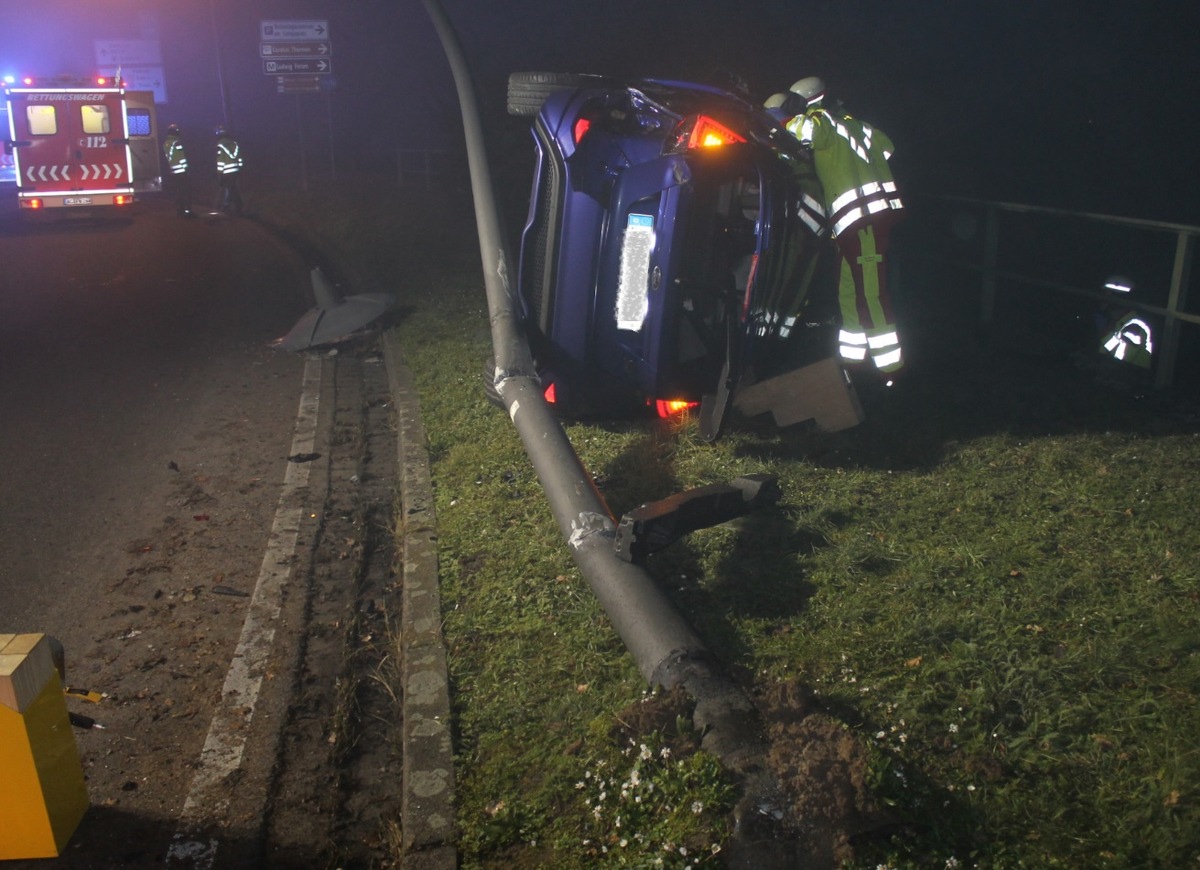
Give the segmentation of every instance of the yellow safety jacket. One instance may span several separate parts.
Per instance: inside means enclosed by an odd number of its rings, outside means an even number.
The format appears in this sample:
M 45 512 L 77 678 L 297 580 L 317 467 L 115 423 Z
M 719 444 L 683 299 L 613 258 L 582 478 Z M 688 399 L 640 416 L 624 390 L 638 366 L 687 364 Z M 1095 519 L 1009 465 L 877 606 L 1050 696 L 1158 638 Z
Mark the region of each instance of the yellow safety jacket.
M 162 148 L 172 174 L 178 175 L 186 172 L 188 168 L 188 162 L 184 146 L 181 137 L 174 135 L 168 135 L 163 141 Z
M 879 212 L 904 208 L 888 163 L 894 148 L 891 140 L 884 132 L 847 115 L 837 118 L 819 104 L 788 121 L 787 127 L 790 132 L 813 149 L 815 169 L 823 187 L 828 220 L 835 236 L 868 219 Z
M 220 138 L 217 143 L 217 169 L 218 175 L 234 175 L 242 169 L 244 161 L 240 154 L 240 148 L 236 140 L 231 137 L 226 136 Z

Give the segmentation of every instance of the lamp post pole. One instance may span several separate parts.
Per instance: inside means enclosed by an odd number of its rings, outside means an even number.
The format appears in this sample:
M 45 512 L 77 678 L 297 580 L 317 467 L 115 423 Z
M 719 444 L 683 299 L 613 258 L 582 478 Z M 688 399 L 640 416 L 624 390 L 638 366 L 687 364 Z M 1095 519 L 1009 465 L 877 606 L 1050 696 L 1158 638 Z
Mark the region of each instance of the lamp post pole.
M 216 0 L 210 0 L 209 4 L 216 62 L 216 68 L 220 95 L 223 125 L 227 127 L 231 127 L 231 116 L 223 71 L 220 31 L 217 23 L 216 8 Z

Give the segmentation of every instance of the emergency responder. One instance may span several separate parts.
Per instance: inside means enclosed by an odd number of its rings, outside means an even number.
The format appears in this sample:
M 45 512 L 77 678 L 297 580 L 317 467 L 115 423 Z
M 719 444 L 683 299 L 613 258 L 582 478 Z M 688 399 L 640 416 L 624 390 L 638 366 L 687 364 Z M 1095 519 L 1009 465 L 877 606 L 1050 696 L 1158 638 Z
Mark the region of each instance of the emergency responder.
M 1150 370 L 1153 358 L 1153 331 L 1149 321 L 1137 311 L 1129 308 L 1124 303 L 1122 297 L 1133 291 L 1133 282 L 1122 276 L 1112 276 L 1105 283 L 1106 303 L 1096 316 L 1102 334 L 1101 352 L 1120 362 Z
M 178 215 L 188 217 L 193 216 L 191 187 L 188 160 L 181 132 L 177 124 L 172 123 L 168 127 L 162 145 L 163 154 L 168 165 L 170 181 L 175 197 Z
M 778 121 L 783 122 L 787 121 L 794 113 L 789 110 L 789 98 L 791 94 L 782 92 L 773 94 L 764 102 L 764 107 L 769 114 Z
M 216 167 L 218 182 L 218 197 L 216 209 L 218 213 L 231 212 L 239 216 L 243 213 L 243 203 L 238 185 L 238 178 L 244 162 L 240 154 L 240 148 L 236 139 L 229 134 L 224 127 L 219 125 L 215 129 L 216 143 Z
M 888 384 L 905 363 L 887 289 L 885 262 L 890 230 L 902 206 L 888 162 L 894 145 L 883 132 L 846 114 L 840 107 L 827 108 L 825 83 L 816 76 L 796 81 L 789 90 L 804 100 L 805 108 L 787 122 L 787 129 L 813 149 L 815 168 L 823 189 L 826 215 L 842 260 L 838 294 L 842 320 L 838 342 L 840 359 L 850 367 L 872 362 Z

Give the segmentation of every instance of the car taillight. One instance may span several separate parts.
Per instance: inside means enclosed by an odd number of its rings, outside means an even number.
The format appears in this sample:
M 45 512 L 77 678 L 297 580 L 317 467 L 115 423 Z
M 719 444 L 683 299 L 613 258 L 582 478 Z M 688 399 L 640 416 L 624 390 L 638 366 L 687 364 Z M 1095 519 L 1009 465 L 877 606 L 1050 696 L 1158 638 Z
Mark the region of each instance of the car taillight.
M 655 401 L 655 407 L 658 417 L 665 419 L 670 418 L 681 414 L 698 405 L 698 403 L 690 400 L 675 400 L 659 399 Z
M 20 201 L 20 205 L 22 208 L 37 209 L 41 209 L 45 203 L 39 198 L 30 198 L 28 199 L 24 199 Z
M 134 196 L 131 194 L 118 194 L 113 197 L 113 204 L 117 206 L 131 204 L 134 200 Z
M 586 118 L 581 117 L 576 120 L 573 130 L 574 143 L 578 144 L 590 128 L 590 120 Z
M 709 116 L 701 115 L 695 118 L 687 143 L 689 149 L 712 147 L 730 144 L 747 142 L 745 138 Z
M 551 382 L 544 392 L 544 399 L 549 404 L 555 404 L 557 399 L 556 394 L 556 387 L 555 383 Z

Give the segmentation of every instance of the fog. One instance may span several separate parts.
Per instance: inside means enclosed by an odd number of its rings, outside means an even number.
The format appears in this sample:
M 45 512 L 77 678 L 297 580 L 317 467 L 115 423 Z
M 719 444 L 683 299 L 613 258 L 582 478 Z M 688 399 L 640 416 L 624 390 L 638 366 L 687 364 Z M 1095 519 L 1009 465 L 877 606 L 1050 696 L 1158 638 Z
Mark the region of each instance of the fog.
M 1145 218 L 1200 223 L 1200 206 L 1190 153 L 1198 125 L 1189 97 L 1200 72 L 1200 57 L 1194 50 L 1200 6 L 1066 0 L 1039 4 L 774 0 L 614 0 L 598 5 L 545 0 L 486 4 L 473 0 L 442 0 L 470 59 L 490 131 L 493 159 L 504 162 L 527 147 L 522 121 L 504 115 L 505 82 L 508 71 L 534 69 L 708 79 L 730 72 L 742 78 L 758 100 L 806 75 L 820 74 L 852 112 L 886 130 L 897 144 L 896 173 L 909 190 L 960 194 Z M 461 151 L 461 127 L 448 67 L 420 0 L 108 0 L 104 3 L 0 0 L 0 73 L 90 74 L 97 69 L 97 42 L 156 40 L 161 49 L 162 120 L 179 123 L 192 138 L 210 138 L 214 124 L 227 121 L 238 134 L 251 161 L 296 174 L 394 168 L 401 150 Z M 333 73 L 321 94 L 279 93 L 276 76 L 265 74 L 259 47 L 262 20 L 327 20 Z

